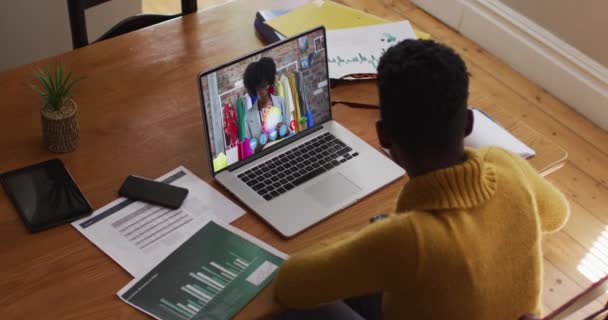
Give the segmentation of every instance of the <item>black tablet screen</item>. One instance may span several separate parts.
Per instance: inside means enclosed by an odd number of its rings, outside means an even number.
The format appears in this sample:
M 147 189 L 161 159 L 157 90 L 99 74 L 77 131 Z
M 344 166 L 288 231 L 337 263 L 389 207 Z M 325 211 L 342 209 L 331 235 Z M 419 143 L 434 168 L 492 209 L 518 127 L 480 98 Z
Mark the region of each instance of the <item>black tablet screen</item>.
M 0 182 L 30 231 L 37 231 L 63 223 L 71 221 L 90 213 L 92 209 L 67 170 L 59 159 L 54 159 L 24 168 L 5 173 L 0 175 Z

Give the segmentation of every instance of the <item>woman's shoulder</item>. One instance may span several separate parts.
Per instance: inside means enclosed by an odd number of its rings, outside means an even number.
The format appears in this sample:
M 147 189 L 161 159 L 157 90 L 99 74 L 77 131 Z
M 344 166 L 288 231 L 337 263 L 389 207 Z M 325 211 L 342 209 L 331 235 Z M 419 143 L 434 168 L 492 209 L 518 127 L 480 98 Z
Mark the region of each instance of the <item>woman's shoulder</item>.
M 275 95 L 271 95 L 272 100 L 274 105 L 280 104 L 280 105 L 284 104 L 284 100 L 283 97 Z
M 251 108 L 248 108 L 245 112 L 246 117 L 252 117 L 256 115 L 257 115 L 258 109 L 257 104 L 257 100 L 256 103 L 253 104 Z

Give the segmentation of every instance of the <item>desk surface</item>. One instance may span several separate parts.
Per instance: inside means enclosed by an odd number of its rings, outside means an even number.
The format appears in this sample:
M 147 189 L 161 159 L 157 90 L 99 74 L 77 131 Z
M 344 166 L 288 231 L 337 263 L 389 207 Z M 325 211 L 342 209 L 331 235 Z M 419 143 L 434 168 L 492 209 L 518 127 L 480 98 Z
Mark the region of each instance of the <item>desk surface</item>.
M 302 0 L 282 1 L 275 0 L 253 1 L 242 0 L 218 7 L 35 63 L 40 67 L 59 60 L 77 74 L 86 75 L 87 79 L 77 86 L 75 94 L 79 106 L 80 144 L 74 152 L 60 155 L 51 154 L 42 147 L 38 98 L 30 88 L 32 65 L 24 66 L 0 74 L 0 151 L 0 172 L 57 157 L 63 160 L 95 209 L 114 199 L 120 183 L 129 174 L 156 177 L 182 164 L 219 188 L 210 178 L 195 75 L 203 70 L 261 47 L 251 25 L 257 9 L 291 7 L 306 2 Z M 68 224 L 35 234 L 28 234 L 4 192 L 0 192 L 0 312 L 4 319 L 146 319 L 144 315 L 119 300 L 114 294 L 131 279 L 128 274 Z M 289 241 L 284 240 L 253 214 L 248 213 L 233 224 L 287 253 L 295 252 L 324 238 L 364 225 L 371 215 L 390 210 L 405 179 L 390 185 Z M 536 150 L 538 154 L 529 162 L 541 172 L 546 173 L 560 167 L 566 159 L 565 151 L 504 111 L 496 107 L 492 97 L 472 90 L 471 104 L 486 110 L 517 136 Z M 373 146 L 378 146 L 373 125 L 378 116 L 378 110 L 352 109 L 338 104 L 334 109 L 335 118 Z M 345 0 L 349 4 L 393 20 L 405 18 L 410 7 L 385 1 Z M 337 86 L 332 93 L 334 99 L 364 102 L 376 102 L 374 82 Z M 277 309 L 267 289 L 238 315 L 238 319 L 250 319 Z

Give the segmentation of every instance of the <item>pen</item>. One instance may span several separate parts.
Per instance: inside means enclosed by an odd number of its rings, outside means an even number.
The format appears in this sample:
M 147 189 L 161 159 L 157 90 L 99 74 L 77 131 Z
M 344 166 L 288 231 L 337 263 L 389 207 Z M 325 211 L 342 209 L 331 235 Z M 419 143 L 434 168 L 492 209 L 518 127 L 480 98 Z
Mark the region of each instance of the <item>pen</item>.
M 383 213 L 375 215 L 371 218 L 370 219 L 370 223 L 373 223 L 377 221 L 388 217 L 388 215 L 384 213 Z

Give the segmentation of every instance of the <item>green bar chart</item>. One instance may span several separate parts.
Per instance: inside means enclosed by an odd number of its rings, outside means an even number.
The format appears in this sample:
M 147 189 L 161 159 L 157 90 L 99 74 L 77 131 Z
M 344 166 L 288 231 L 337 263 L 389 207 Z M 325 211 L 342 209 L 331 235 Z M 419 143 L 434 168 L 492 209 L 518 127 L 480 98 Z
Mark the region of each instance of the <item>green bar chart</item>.
M 266 285 L 270 282 L 274 273 L 283 260 L 279 257 L 214 223 L 210 222 L 150 272 L 119 294 L 122 299 L 151 315 L 159 319 L 175 319 L 179 320 L 202 319 L 227 319 L 234 315 Z

